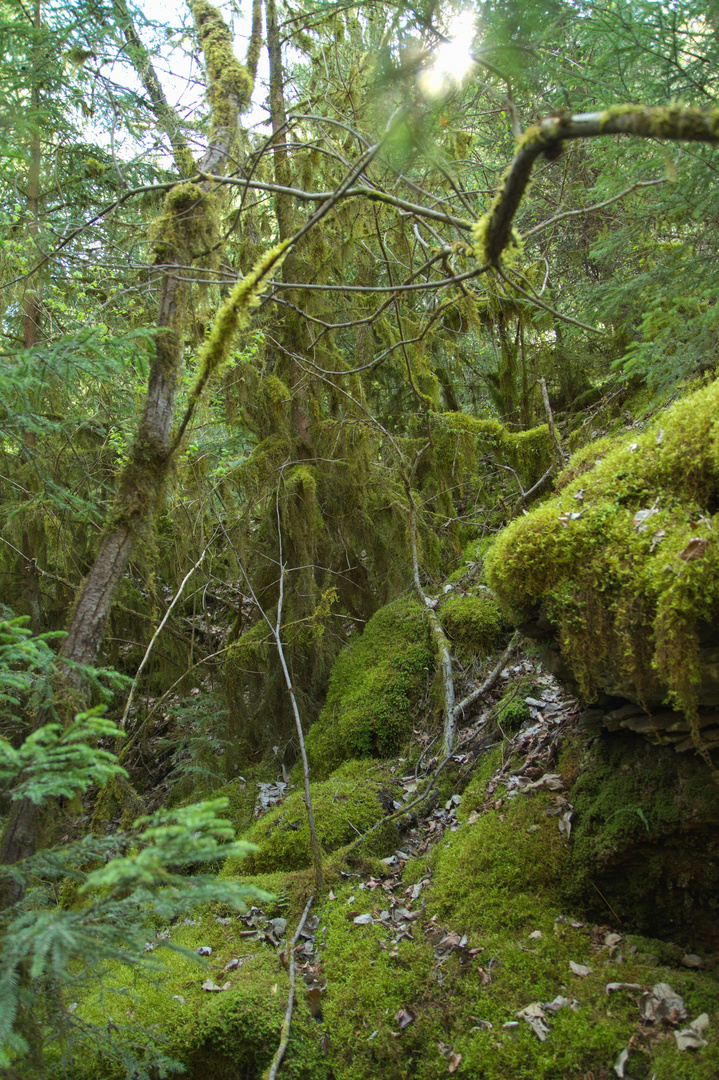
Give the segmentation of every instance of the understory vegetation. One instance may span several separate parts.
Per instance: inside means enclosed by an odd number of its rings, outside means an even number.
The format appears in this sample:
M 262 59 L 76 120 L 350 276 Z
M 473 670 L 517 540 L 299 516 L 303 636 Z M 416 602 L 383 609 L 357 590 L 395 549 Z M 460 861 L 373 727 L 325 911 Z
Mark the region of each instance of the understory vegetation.
M 509 0 L 488 5 L 189 0 L 161 17 L 121 0 L 0 0 L 0 275 L 0 1075 L 8 1080 L 290 1080 L 432 1080 L 448 1074 L 490 1080 L 714 1080 L 719 1074 L 719 317 L 717 184 L 719 19 L 695 0 L 614 0 L 609 6 Z

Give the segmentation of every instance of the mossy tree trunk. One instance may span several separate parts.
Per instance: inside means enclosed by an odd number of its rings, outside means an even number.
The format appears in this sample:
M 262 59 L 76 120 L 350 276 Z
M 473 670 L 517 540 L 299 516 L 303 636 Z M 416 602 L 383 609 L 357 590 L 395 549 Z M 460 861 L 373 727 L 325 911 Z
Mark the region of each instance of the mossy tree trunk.
M 95 561 L 81 588 L 60 653 L 61 658 L 68 662 L 67 675 L 71 690 L 63 707 L 70 717 L 78 703 L 74 664 L 94 664 L 102 641 L 110 609 L 136 540 L 151 526 L 178 441 L 173 434 L 182 357 L 181 340 L 187 269 L 198 255 L 213 245 L 212 181 L 202 180 L 197 183 L 181 182 L 166 196 L 163 213 L 156 225 L 154 266 L 162 276 L 156 335 L 144 407 L 128 461 L 120 477 L 119 488 Z M 204 54 L 213 124 L 207 149 L 197 168 L 200 176 L 225 171 L 235 143 L 239 116 L 250 104 L 253 83 L 245 68 L 233 56 L 231 34 L 218 10 L 204 0 L 195 0 L 192 6 L 199 42 Z M 42 816 L 27 799 L 13 805 L 0 845 L 0 864 L 13 863 L 33 853 L 42 830 Z M 144 71 L 151 85 L 156 76 L 148 73 L 149 60 L 143 53 Z
M 40 198 L 40 181 L 42 158 L 42 144 L 40 126 L 40 86 L 42 78 L 41 38 L 42 24 L 41 0 L 35 0 L 33 15 L 33 25 L 35 36 L 32 53 L 32 82 L 30 94 L 30 122 L 32 130 L 28 158 L 26 207 L 28 248 L 35 257 L 39 232 Z M 22 531 L 21 545 L 22 551 L 22 572 L 25 598 L 30 611 L 33 631 L 40 634 L 42 627 L 39 581 L 36 558 L 36 544 L 27 524 Z M 38 342 L 41 314 L 40 292 L 37 284 L 28 284 L 22 299 L 23 348 L 32 349 Z M 23 436 L 24 451 L 28 459 L 32 458 L 36 441 L 34 432 L 26 431 Z

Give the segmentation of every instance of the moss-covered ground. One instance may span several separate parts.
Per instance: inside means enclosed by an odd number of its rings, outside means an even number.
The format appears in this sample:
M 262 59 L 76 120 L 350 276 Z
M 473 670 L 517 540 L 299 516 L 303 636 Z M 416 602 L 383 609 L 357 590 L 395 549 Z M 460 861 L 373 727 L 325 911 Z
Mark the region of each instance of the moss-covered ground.
M 432 882 L 421 894 L 421 918 L 411 923 L 412 938 L 394 944 L 394 935 L 382 922 L 356 927 L 348 917 L 358 909 L 357 887 L 348 883 L 322 913 L 328 928 L 323 966 L 328 983 L 323 1014 L 332 1042 L 331 1063 L 336 1080 L 431 1078 L 447 1074 L 453 1054 L 462 1056 L 456 1073 L 487 1080 L 581 1080 L 588 1075 L 609 1075 L 621 1050 L 632 1043 L 630 1075 L 638 1079 L 713 1078 L 719 1068 L 719 1047 L 713 1042 L 700 1054 L 679 1053 L 672 1032 L 641 1025 L 637 1004 L 641 990 L 606 991 L 607 983 L 635 983 L 644 988 L 666 981 L 681 995 L 692 1018 L 704 1011 L 714 1015 L 719 1005 L 719 987 L 712 977 L 661 963 L 641 939 L 622 937 L 617 946 L 604 944 L 609 928 L 571 917 L 562 901 L 562 874 L 565 852 L 555 817 L 547 816 L 548 795 L 518 796 L 505 812 L 489 810 L 446 835 L 430 857 L 411 861 L 394 893 L 402 903 L 406 885 L 429 875 Z M 517 1013 L 534 1002 L 547 1003 L 560 996 L 574 1002 L 547 1016 L 548 1035 L 544 1043 Z M 439 942 L 450 931 L 467 936 L 466 947 L 443 953 Z M 380 914 L 384 895 L 358 907 Z M 570 962 L 592 969 L 588 975 L 574 974 Z M 399 1018 L 405 1010 L 412 1019 L 403 1030 Z M 481 783 L 473 785 L 478 799 Z
M 161 1049 L 168 1059 L 183 1067 L 182 1074 L 198 1080 L 248 1080 L 258 1078 L 272 1059 L 286 1005 L 288 989 L 287 973 L 277 954 L 256 941 L 241 938 L 245 925 L 233 913 L 198 912 L 191 924 L 165 928 L 169 936 L 166 942 L 150 933 L 148 940 L 159 963 L 155 977 L 139 979 L 126 966 L 112 965 L 103 975 L 102 990 L 82 997 L 75 1014 L 78 1021 L 111 1027 L 115 1032 L 115 1051 L 95 1053 L 85 1045 L 67 1075 L 89 1080 L 125 1080 L 124 1049 L 140 1052 L 149 1043 Z M 319 1046 L 319 1034 L 302 995 L 298 1002 L 284 1075 L 311 1080 L 329 1075 Z M 213 950 L 209 959 L 199 959 L 193 952 L 203 945 Z M 208 980 L 225 990 L 209 991 L 201 987 Z M 231 970 L 225 968 L 234 959 L 239 963 Z

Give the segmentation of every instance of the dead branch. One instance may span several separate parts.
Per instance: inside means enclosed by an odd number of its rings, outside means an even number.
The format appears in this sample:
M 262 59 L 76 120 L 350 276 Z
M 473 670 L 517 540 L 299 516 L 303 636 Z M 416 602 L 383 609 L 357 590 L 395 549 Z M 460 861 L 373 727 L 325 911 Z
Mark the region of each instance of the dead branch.
M 294 952 L 297 941 L 303 929 L 308 915 L 314 901 L 314 894 L 308 900 L 297 928 L 289 946 L 289 991 L 287 1007 L 281 1030 L 281 1040 L 267 1073 L 263 1075 L 263 1080 L 275 1080 L 289 1041 L 290 1028 L 293 1011 L 295 994 L 295 975 Z
M 486 693 L 494 687 L 507 663 L 517 649 L 522 636 L 519 631 L 516 631 L 502 656 L 495 667 L 485 681 L 455 706 L 453 719 L 455 724 L 460 715 Z

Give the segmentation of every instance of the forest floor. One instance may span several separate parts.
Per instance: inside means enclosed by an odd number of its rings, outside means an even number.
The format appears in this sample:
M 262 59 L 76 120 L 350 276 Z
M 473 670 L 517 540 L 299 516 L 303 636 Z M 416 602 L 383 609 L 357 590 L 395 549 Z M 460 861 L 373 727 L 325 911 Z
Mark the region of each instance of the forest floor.
M 406 806 L 399 829 L 378 829 L 366 842 L 337 842 L 325 861 L 327 892 L 316 899 L 294 949 L 298 986 L 289 1045 L 279 1076 L 334 1080 L 432 1080 L 449 1073 L 488 1080 L 714 1080 L 719 1073 L 717 954 L 631 933 L 631 923 L 599 894 L 591 911 L 575 910 L 566 898 L 575 815 L 570 795 L 580 749 L 600 736 L 582 733 L 581 706 L 529 649 L 510 664 L 474 716 L 459 730 L 456 749 L 428 801 L 414 805 L 440 763 L 436 740 L 418 723 L 409 757 L 339 768 L 316 787 L 332 789 L 331 803 L 356 834 L 351 785 L 376 791 L 373 825 Z M 288 993 L 288 945 L 314 886 L 309 860 L 295 856 L 302 847 L 300 827 L 289 810 L 300 796 L 284 778 L 235 782 L 253 805 L 249 837 L 266 845 L 246 866 L 226 865 L 222 872 L 266 891 L 244 915 L 212 909 L 179 926 L 158 927 L 147 945 L 165 957 L 166 969 L 151 988 L 116 986 L 133 1003 L 125 1009 L 126 1037 L 148 1027 L 167 1041 L 167 1048 L 196 1078 L 260 1077 L 276 1048 Z M 87 1019 L 118 1023 L 118 1010 L 107 982 L 101 996 L 81 1004 Z M 168 943 L 199 953 L 204 963 L 161 948 Z M 101 1062 L 89 1062 L 81 1078 L 104 1076 Z

